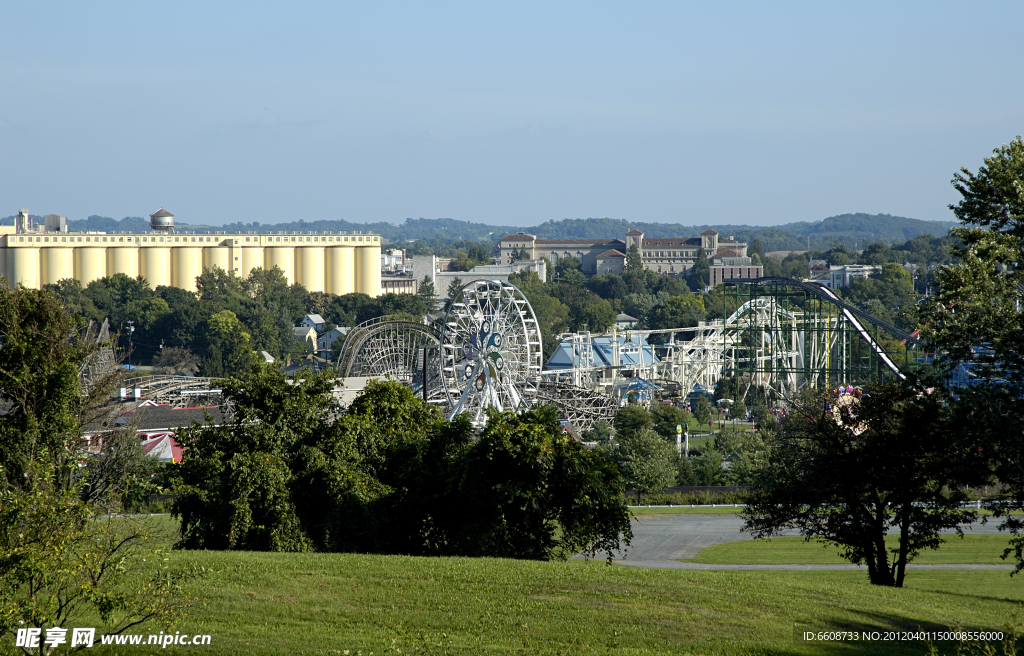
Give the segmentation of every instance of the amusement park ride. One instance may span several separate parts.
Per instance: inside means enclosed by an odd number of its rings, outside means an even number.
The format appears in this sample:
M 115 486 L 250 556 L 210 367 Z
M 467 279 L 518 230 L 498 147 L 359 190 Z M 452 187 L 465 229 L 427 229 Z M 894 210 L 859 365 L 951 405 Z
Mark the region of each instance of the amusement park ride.
M 563 344 L 570 342 L 574 361 L 570 369 L 542 370 L 542 343 L 536 316 L 522 292 L 510 283 L 491 280 L 472 280 L 453 298 L 439 327 L 387 317 L 360 324 L 347 338 L 337 367 L 340 377 L 380 377 L 403 382 L 451 417 L 467 412 L 476 426 L 485 424 L 487 409 L 518 410 L 539 402 L 556 403 L 565 419 L 581 430 L 589 429 L 597 419 L 612 417 L 618 404 L 612 389 L 621 389 L 623 380 L 640 379 L 673 391 L 677 397 L 712 391 L 723 377 L 744 381 L 745 402 L 784 403 L 802 388 L 865 384 L 890 376 L 904 377 L 903 370 L 916 365 L 919 338 L 843 301 L 830 288 L 789 278 L 762 278 L 727 282 L 722 298 L 722 320 L 703 322 L 694 327 L 663 330 L 634 330 L 610 336 L 616 350 L 642 341 L 654 343 L 650 357 L 601 364 L 593 360 L 593 341 L 601 336 L 585 332 L 559 336 Z

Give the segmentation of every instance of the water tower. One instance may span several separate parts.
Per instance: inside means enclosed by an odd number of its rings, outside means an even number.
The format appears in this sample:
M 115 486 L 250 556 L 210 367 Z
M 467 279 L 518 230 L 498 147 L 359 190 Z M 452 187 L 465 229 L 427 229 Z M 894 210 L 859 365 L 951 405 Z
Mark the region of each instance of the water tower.
M 150 226 L 152 231 L 169 232 L 174 229 L 174 215 L 162 208 L 150 215 Z

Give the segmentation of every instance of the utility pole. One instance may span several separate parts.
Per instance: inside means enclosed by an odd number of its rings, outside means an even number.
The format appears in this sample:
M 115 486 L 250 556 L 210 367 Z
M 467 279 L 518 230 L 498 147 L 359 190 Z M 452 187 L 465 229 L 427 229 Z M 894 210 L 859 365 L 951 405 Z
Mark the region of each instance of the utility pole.
M 132 343 L 134 328 L 134 321 L 129 319 L 126 323 L 128 324 L 129 341 L 128 364 L 129 372 L 131 369 L 131 361 Z

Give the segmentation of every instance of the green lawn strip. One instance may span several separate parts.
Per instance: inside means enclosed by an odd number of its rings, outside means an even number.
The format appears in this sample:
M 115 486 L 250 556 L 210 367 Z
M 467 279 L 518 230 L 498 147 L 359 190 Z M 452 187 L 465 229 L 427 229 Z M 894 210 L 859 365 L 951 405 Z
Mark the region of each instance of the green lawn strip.
M 849 562 L 838 556 L 838 547 L 821 544 L 815 541 L 807 542 L 801 537 L 781 537 L 768 540 L 747 540 L 716 545 L 703 550 L 688 562 L 715 564 L 840 564 Z M 923 550 L 912 563 L 921 564 L 1008 564 L 999 557 L 1009 541 L 1007 535 L 966 535 L 962 540 L 954 535 L 946 536 L 946 542 L 937 550 Z M 887 541 L 891 547 L 896 545 L 896 536 L 888 536 Z
M 648 507 L 642 506 L 630 507 L 630 511 L 635 515 L 674 514 L 710 514 L 714 515 L 729 514 L 739 514 L 744 510 L 743 506 L 735 507 L 731 505 L 726 506 L 711 507 L 706 506 L 698 507 L 681 506 L 663 507 Z
M 917 644 L 798 644 L 793 641 L 794 623 L 817 630 L 848 629 L 868 630 L 942 628 L 956 624 L 998 630 L 1024 597 L 1024 589 L 1004 572 L 913 572 L 905 590 L 872 587 L 862 572 L 732 572 L 649 570 L 576 561 L 545 563 L 491 559 L 431 558 L 337 554 L 298 554 L 230 552 L 176 552 L 173 561 L 214 570 L 193 587 L 205 600 L 175 630 L 213 636 L 211 646 L 168 648 L 176 654 L 345 654 L 421 653 L 428 654 L 837 654 L 923 654 Z M 97 646 L 91 652 L 110 655 L 114 648 Z

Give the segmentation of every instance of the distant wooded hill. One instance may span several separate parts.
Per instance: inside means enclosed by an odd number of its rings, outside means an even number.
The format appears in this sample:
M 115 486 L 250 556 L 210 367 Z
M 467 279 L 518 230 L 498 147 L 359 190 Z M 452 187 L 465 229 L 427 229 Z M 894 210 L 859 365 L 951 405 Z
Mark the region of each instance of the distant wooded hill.
M 437 239 L 495 241 L 508 233 L 527 232 L 543 239 L 621 238 L 631 226 L 651 237 L 692 237 L 709 228 L 747 242 L 759 238 L 766 251 L 807 249 L 809 237 L 811 249 L 821 250 L 838 243 L 851 247 L 861 247 L 872 242 L 899 243 L 921 234 L 941 236 L 958 223 L 951 221 L 927 221 L 884 214 L 855 213 L 829 217 L 819 222 L 798 222 L 775 226 L 730 225 L 716 224 L 692 225 L 634 222 L 618 219 L 601 218 L 552 220 L 533 227 L 497 226 L 445 218 L 431 219 L 409 219 L 397 225 L 385 222 L 356 223 L 340 220 L 267 224 L 238 222 L 221 226 L 182 225 L 180 229 L 201 232 L 223 231 L 232 232 L 320 231 L 371 232 L 379 234 L 388 242 L 400 244 L 421 239 Z M 130 216 L 120 220 L 94 215 L 84 220 L 71 220 L 68 227 L 75 231 L 143 231 L 148 229 L 148 219 Z M 14 216 L 0 220 L 4 224 L 12 224 Z

